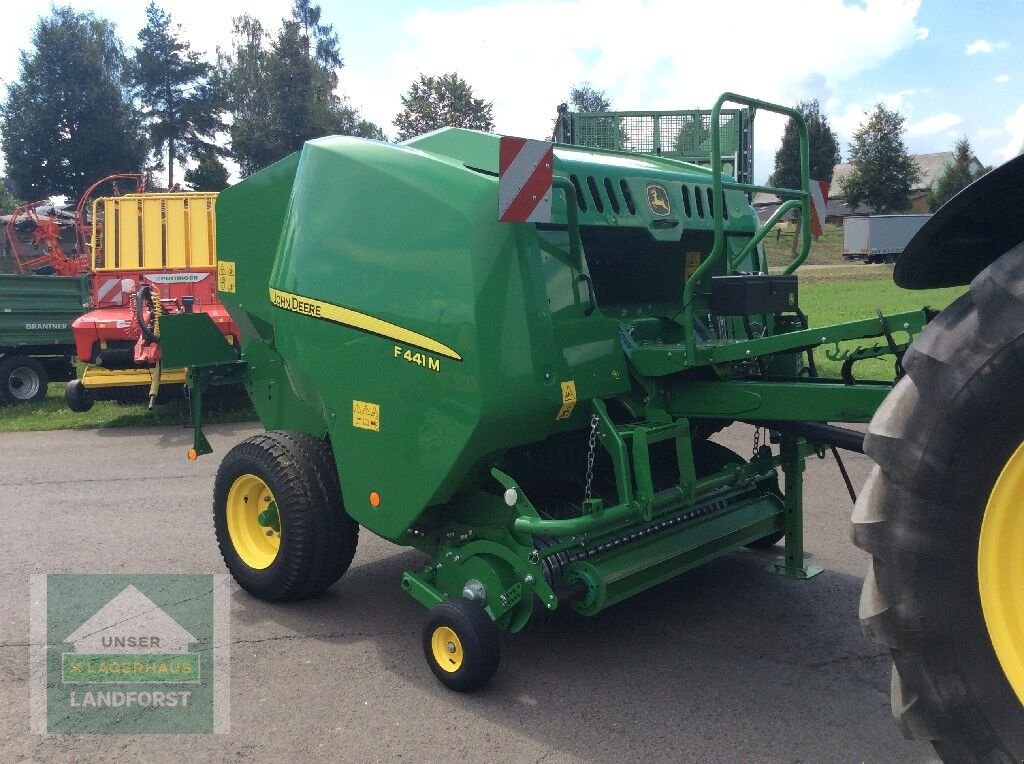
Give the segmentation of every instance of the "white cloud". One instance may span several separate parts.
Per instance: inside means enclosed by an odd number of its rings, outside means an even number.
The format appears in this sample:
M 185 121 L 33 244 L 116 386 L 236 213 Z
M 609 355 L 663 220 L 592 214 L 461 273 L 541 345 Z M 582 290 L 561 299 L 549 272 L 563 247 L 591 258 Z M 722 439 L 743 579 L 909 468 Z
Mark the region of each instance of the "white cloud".
M 913 136 L 923 136 L 936 134 L 946 132 L 962 123 L 962 118 L 958 115 L 947 112 L 943 112 L 923 119 L 907 126 L 907 134 Z
M 1010 81 L 1010 75 L 1006 73 L 998 75 L 993 79 L 997 83 L 1005 83 Z
M 586 80 L 607 91 L 619 109 L 673 109 L 709 106 L 721 91 L 726 89 L 788 104 L 807 97 L 827 97 L 889 57 L 927 37 L 927 29 L 915 23 L 921 0 L 778 0 L 734 0 L 726 15 L 719 3 L 681 3 L 676 0 L 633 0 L 625 13 L 621 0 L 506 0 L 495 5 L 456 10 L 392 11 L 393 45 L 364 60 L 343 49 L 347 64 L 341 72 L 341 88 L 366 117 L 393 133 L 392 120 L 400 109 L 400 97 L 419 73 L 460 72 L 480 96 L 493 101 L 497 131 L 539 138 L 549 133 L 556 105 L 566 98 L 571 83 Z M 231 18 L 244 10 L 273 23 L 287 11 L 281 0 L 179 0 L 168 6 L 196 49 L 212 52 L 216 44 L 227 45 Z M 16 52 L 41 9 L 38 4 L 17 3 L 7 10 L 0 31 L 0 78 L 16 76 Z M 116 19 L 128 45 L 145 19 L 141 0 L 65 0 L 77 8 L 91 8 L 104 17 Z M 760 178 L 769 173 L 785 119 L 763 112 L 758 116 L 757 165 Z M 799 52 L 778 65 L 759 64 L 725 50 L 764 51 L 765 40 L 799 40 Z M 684 37 L 680 29 L 717 30 Z
M 170 3 L 162 3 L 175 21 L 182 24 L 184 34 L 194 49 L 213 56 L 217 45 L 228 47 L 232 18 L 246 12 L 273 27 L 287 11 L 287 4 L 277 0 L 230 0 L 215 2 L 207 0 L 176 0 Z M 29 46 L 31 34 L 39 18 L 48 12 L 45 3 L 9 3 L 4 9 L 4 19 L 0 29 L 0 80 L 14 79 L 18 72 L 18 50 Z M 119 34 L 127 47 L 137 46 L 137 33 L 145 24 L 145 3 L 138 0 L 61 0 L 60 5 L 70 6 L 79 11 L 92 11 L 98 16 L 115 22 Z
M 401 23 L 395 46 L 399 52 L 356 74 L 353 61 L 344 73 L 354 102 L 362 107 L 369 118 L 388 127 L 400 107 L 399 96 L 419 73 L 461 72 L 480 96 L 493 100 L 496 130 L 531 137 L 544 137 L 550 129 L 555 105 L 566 98 L 570 84 L 584 79 L 607 91 L 619 109 L 677 109 L 709 106 L 724 89 L 790 104 L 801 98 L 825 96 L 892 55 L 915 44 L 922 34 L 915 22 L 920 0 L 873 0 L 847 4 L 840 0 L 821 0 L 810 4 L 796 0 L 769 4 L 759 0 L 738 0 L 730 5 L 729 16 L 744 22 L 723 26 L 721 5 L 663 0 L 636 0 L 624 14 L 621 0 L 568 0 L 556 3 L 533 0 L 511 0 L 497 5 L 454 11 L 419 11 Z M 722 53 L 726 39 L 730 50 L 763 50 L 765 39 L 800 39 L 799 55 L 790 56 L 784 65 L 753 65 L 748 58 Z M 768 173 L 785 121 L 764 111 L 758 115 L 758 176 Z M 682 44 L 679 29 L 721 30 L 721 34 L 691 35 Z M 544 19 L 544 30 L 559 30 L 557 37 L 538 31 L 537 19 Z
M 997 158 L 1002 161 L 1006 161 L 1017 155 L 1024 146 L 1024 104 L 1021 104 L 1014 112 L 1005 118 L 1002 133 L 1007 138 L 1006 143 L 995 151 Z
M 909 118 L 914 112 L 912 97 L 929 93 L 931 89 L 905 89 L 900 91 L 875 94 L 870 100 L 841 104 L 839 99 L 830 99 L 826 104 L 826 111 L 828 112 L 831 125 L 839 137 L 841 145 L 849 143 L 857 129 L 863 125 L 876 104 L 880 103 L 892 110 L 897 111 Z
M 985 39 L 979 39 L 966 45 L 965 50 L 965 55 L 970 56 L 980 54 L 990 54 L 998 50 L 1009 48 L 1009 43 L 1005 41 L 991 42 Z

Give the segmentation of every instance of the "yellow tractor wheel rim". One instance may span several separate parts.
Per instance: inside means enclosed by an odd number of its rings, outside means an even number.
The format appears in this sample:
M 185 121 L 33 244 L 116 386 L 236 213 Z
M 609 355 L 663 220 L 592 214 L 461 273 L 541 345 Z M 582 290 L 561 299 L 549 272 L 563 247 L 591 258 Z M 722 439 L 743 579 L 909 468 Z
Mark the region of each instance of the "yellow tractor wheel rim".
M 1013 690 L 1024 705 L 1024 444 L 1022 444 L 1006 463 L 991 492 L 983 519 L 979 542 L 978 569 L 980 597 L 987 629 L 1000 664 Z
M 280 522 L 276 500 L 266 483 L 254 474 L 244 474 L 236 478 L 228 492 L 226 507 L 226 524 L 231 543 L 242 562 L 251 568 L 260 570 L 269 567 L 276 558 L 280 548 Z
M 446 626 L 438 626 L 432 634 L 431 641 L 432 652 L 435 662 L 444 670 L 450 673 L 457 672 L 462 665 L 464 656 L 461 642 L 455 631 Z

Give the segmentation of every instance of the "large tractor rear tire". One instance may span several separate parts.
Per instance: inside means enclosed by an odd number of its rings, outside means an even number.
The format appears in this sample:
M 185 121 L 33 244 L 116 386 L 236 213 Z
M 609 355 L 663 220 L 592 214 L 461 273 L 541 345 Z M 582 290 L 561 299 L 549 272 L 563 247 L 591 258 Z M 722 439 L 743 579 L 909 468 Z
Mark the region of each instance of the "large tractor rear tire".
M 865 451 L 876 463 L 854 509 L 852 540 L 873 556 L 860 603 L 861 624 L 867 636 L 892 651 L 892 710 L 905 735 L 930 741 L 946 762 L 1009 762 L 1024 759 L 1024 394 L 1024 245 L 1017 246 L 980 273 L 965 293 L 925 328 L 902 360 L 906 373 L 871 421 Z
M 277 601 L 305 599 L 325 591 L 343 575 L 353 559 L 358 539 L 358 524 L 345 513 L 334 460 L 327 443 L 307 434 L 294 432 L 269 432 L 250 437 L 229 451 L 217 471 L 214 493 L 214 519 L 217 542 L 230 573 L 244 590 L 263 600 Z

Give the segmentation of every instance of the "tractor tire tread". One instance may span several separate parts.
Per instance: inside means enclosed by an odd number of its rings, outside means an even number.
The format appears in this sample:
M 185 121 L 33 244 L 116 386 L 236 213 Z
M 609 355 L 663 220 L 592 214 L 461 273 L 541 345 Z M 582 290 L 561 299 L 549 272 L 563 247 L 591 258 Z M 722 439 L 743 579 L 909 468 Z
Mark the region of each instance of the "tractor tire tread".
M 892 706 L 901 730 L 910 737 L 930 741 L 943 759 L 952 762 L 1014 762 L 1024 757 L 1024 710 L 1000 669 L 985 627 L 977 587 L 977 543 L 981 514 L 968 508 L 984 506 L 988 492 L 1004 461 L 993 458 L 1006 444 L 992 444 L 977 432 L 992 432 L 1000 418 L 1012 418 L 1021 407 L 1010 400 L 1017 386 L 1006 381 L 1024 374 L 1024 249 L 1022 244 L 1003 256 L 975 278 L 968 291 L 937 316 L 915 340 L 903 359 L 906 372 L 871 420 L 864 449 L 875 463 L 853 511 L 851 534 L 855 544 L 872 555 L 860 602 L 860 621 L 866 637 L 890 649 L 893 657 Z

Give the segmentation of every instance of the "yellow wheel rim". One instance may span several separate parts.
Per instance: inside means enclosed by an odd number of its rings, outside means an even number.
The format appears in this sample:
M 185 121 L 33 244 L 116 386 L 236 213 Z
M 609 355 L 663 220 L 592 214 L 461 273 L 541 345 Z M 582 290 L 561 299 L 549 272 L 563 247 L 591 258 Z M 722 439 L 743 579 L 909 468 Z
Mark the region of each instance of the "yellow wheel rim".
M 252 474 L 244 474 L 236 478 L 228 492 L 226 507 L 226 521 L 228 533 L 234 549 L 244 564 L 254 569 L 264 569 L 270 566 L 277 556 L 280 546 L 280 520 L 276 501 L 270 489 L 262 479 Z
M 980 597 L 987 629 L 1000 664 L 1011 686 L 1024 704 L 1024 443 L 1008 460 L 994 486 L 986 507 L 979 540 L 978 569 Z
M 463 662 L 463 647 L 455 631 L 446 626 L 438 626 L 432 634 L 431 643 L 433 656 L 436 663 L 444 670 L 451 673 L 458 671 Z

